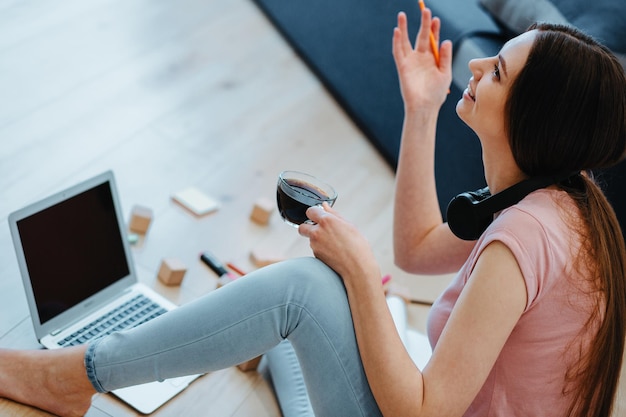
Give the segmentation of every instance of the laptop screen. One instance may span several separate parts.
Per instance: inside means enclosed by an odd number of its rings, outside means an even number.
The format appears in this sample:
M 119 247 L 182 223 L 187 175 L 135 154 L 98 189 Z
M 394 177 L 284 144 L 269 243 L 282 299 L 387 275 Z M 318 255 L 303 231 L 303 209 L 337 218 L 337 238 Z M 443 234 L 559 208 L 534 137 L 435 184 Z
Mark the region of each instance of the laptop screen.
M 41 325 L 129 274 L 129 269 L 112 195 L 110 183 L 108 181 L 18 221 L 17 225 Z

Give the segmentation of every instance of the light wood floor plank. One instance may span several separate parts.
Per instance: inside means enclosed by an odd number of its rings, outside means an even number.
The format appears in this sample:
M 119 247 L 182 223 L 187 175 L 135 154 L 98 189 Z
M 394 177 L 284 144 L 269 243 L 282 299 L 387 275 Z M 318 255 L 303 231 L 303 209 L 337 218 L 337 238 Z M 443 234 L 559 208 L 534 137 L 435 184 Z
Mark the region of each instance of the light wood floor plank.
M 0 81 L 0 89 L 11 99 L 0 102 L 0 136 L 4 138 L 0 150 L 0 218 L 4 232 L 0 233 L 0 347 L 38 348 L 32 331 L 6 221 L 9 213 L 32 201 L 110 168 L 115 171 L 125 215 L 138 203 L 152 208 L 156 216 L 148 233 L 133 249 L 140 279 L 181 305 L 216 287 L 216 276 L 197 259 L 200 250 L 209 250 L 249 271 L 255 269 L 249 258 L 251 250 L 270 248 L 285 257 L 311 255 L 306 241 L 274 214 L 268 227 L 258 226 L 248 219 L 253 204 L 259 197 L 274 198 L 277 173 L 283 169 L 299 169 L 323 176 L 341 191 L 337 207 L 364 224 L 364 232 L 376 241 L 387 240 L 393 173 L 268 21 L 250 0 L 169 2 L 104 0 L 92 2 L 69 1 L 51 6 L 41 1 L 19 7 L 17 3 L 2 3 L 0 21 L 0 67 L 5 75 Z M 154 415 L 280 416 L 272 391 L 260 375 L 231 368 L 202 377 L 176 399 L 157 411 Z M 170 194 L 192 184 L 220 200 L 219 212 L 197 219 L 172 202 Z M 189 267 L 181 287 L 165 287 L 155 278 L 162 257 L 178 257 Z M 112 416 L 137 416 L 135 412 L 109 394 L 96 396 L 93 409 Z M 39 416 L 44 413 L 0 399 L 2 415 Z M 383 257 L 382 264 L 393 264 Z
M 286 258 L 311 255 L 308 243 L 274 213 L 268 226 L 258 226 L 249 220 L 250 210 L 259 197 L 274 199 L 277 173 L 285 168 L 313 172 L 334 185 L 340 193 L 335 207 L 358 226 L 370 241 L 384 273 L 389 273 L 416 297 L 432 301 L 451 277 L 412 277 L 395 268 L 391 248 L 391 226 L 394 177 L 389 167 L 251 0 L 109 0 L 48 2 L 41 0 L 28 2 L 0 0 L 0 92 L 0 191 L 0 347 L 37 348 L 7 225 L 8 214 L 28 203 L 108 169 L 115 171 L 125 216 L 136 203 L 153 208 L 155 218 L 148 232 L 132 250 L 141 280 L 181 305 L 215 288 L 216 276 L 198 260 L 198 252 L 208 250 L 248 271 L 255 269 L 248 255 L 259 248 Z M 190 416 L 273 417 L 281 414 L 270 388 L 260 375 L 231 368 L 201 377 L 188 390 L 156 412 L 154 416 Z M 218 212 L 197 219 L 169 199 L 172 193 L 192 184 L 221 201 Z M 163 257 L 177 257 L 189 267 L 181 286 L 167 287 L 155 278 Z M 135 416 L 139 415 L 109 394 L 95 396 L 93 409 L 106 416 Z M 0 398 L 1 416 L 44 416 L 48 414 Z M 428 308 L 414 306 L 409 309 L 411 326 L 423 331 Z

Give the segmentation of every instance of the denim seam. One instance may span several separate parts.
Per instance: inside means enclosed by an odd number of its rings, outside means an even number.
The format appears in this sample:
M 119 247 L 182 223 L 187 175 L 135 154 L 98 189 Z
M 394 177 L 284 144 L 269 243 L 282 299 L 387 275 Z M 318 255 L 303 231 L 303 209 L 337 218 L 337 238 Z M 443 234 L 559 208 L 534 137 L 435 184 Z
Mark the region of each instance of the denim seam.
M 339 358 L 341 357 L 335 348 L 335 346 L 323 327 L 306 308 L 306 307 L 298 305 L 294 303 L 293 305 L 295 305 L 301 309 L 301 310 L 306 312 L 311 319 L 318 327 L 324 335 L 327 341 L 331 347 L 334 352 L 336 357 Z M 342 361 L 339 359 L 340 366 L 346 380 L 355 399 L 359 398 L 348 374 Z M 361 411 L 361 415 L 365 415 L 362 405 L 360 401 L 356 401 Z M 357 345 L 357 352 L 360 357 L 360 352 L 358 352 L 358 343 Z M 368 385 L 369 387 L 369 380 Z
M 102 387 L 96 375 L 95 362 L 96 351 L 95 350 L 97 346 L 104 338 L 99 338 L 88 345 L 84 358 L 84 364 L 87 374 L 88 378 L 93 386 L 97 392 L 102 393 L 108 392 Z

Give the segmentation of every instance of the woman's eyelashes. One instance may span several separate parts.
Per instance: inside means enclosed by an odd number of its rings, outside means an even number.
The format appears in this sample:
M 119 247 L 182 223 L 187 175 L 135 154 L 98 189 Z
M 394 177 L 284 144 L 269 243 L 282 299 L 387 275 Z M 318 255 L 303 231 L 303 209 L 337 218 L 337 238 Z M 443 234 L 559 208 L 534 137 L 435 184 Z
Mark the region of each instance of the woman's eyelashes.
M 495 79 L 500 80 L 500 69 L 498 65 L 499 64 L 494 64 L 494 69 L 492 73 Z

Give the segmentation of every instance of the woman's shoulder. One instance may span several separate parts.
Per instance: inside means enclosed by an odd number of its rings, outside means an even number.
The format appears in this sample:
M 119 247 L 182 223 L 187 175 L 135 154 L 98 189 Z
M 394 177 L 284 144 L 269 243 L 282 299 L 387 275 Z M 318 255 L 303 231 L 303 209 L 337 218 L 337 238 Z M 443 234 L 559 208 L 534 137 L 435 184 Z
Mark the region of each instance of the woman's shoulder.
M 496 218 L 494 222 L 494 229 L 502 228 L 513 231 L 520 236 L 531 234 L 534 239 L 542 237 L 551 240 L 564 234 L 569 238 L 572 227 L 579 218 L 579 212 L 574 202 L 565 191 L 554 189 L 541 189 L 531 193 L 518 203 L 502 211 Z
M 539 290 L 556 277 L 560 277 L 571 262 L 573 254 L 577 253 L 577 247 L 579 241 L 577 228 L 573 226 L 577 220 L 577 209 L 572 199 L 563 191 L 548 189 L 543 189 L 531 193 L 519 203 L 504 210 L 494 221 L 484 234 L 482 244 L 487 245 L 491 242 L 497 240 L 503 242 L 513 253 L 520 267 L 529 288 L 529 299 L 534 298 Z

